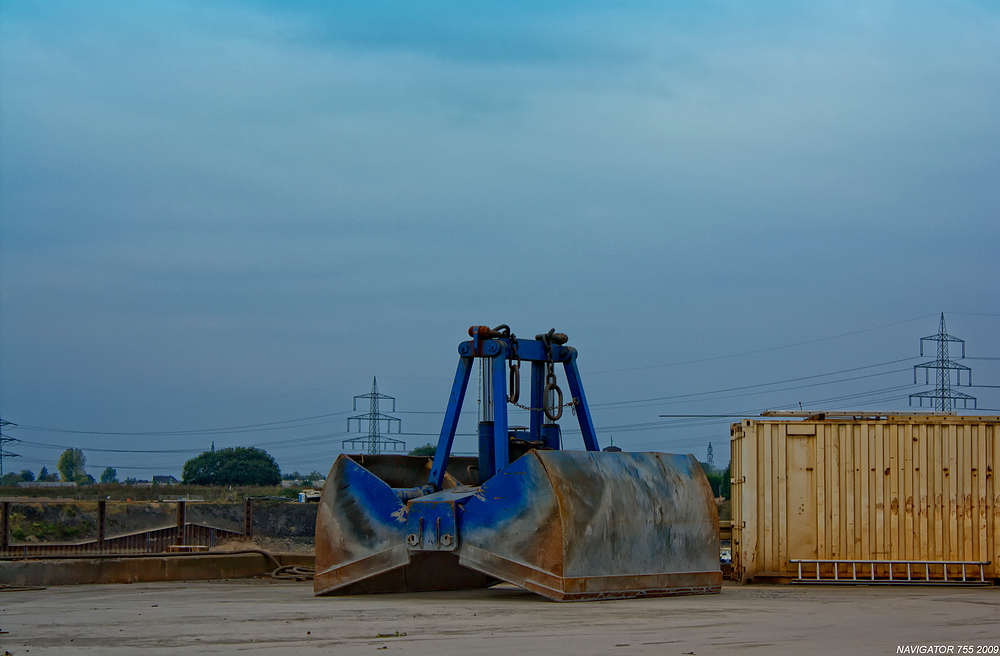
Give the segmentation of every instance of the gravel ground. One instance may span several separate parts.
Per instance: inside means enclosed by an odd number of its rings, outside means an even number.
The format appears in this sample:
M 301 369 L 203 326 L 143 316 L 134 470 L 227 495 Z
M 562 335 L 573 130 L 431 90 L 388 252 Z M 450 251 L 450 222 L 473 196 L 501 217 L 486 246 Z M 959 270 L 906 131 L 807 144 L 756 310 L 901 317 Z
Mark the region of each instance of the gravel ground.
M 952 653 L 995 653 L 1000 641 L 1000 592 L 994 588 L 811 587 L 726 585 L 720 595 L 556 604 L 508 585 L 477 591 L 314 598 L 310 584 L 255 581 L 238 581 L 56 587 L 30 591 L 0 591 L 0 653 L 43 655 L 72 653 L 107 654 L 368 654 L 387 653 L 451 655 L 487 654 L 610 654 L 703 655 L 720 654 L 897 654 L 900 646 L 953 647 Z

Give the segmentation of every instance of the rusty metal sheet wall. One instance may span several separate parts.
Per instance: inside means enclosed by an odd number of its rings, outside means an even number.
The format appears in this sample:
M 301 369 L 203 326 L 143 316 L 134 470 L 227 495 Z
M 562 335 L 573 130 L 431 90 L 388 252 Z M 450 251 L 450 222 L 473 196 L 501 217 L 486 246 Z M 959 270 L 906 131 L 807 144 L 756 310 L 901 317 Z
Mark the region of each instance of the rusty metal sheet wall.
M 789 559 L 991 561 L 985 572 L 988 578 L 998 578 L 997 552 L 1000 541 L 1000 492 L 993 475 L 1000 461 L 999 417 L 893 415 L 878 419 L 859 420 L 839 418 L 808 420 L 746 419 L 731 426 L 733 537 L 733 577 L 744 581 L 759 577 L 795 575 Z

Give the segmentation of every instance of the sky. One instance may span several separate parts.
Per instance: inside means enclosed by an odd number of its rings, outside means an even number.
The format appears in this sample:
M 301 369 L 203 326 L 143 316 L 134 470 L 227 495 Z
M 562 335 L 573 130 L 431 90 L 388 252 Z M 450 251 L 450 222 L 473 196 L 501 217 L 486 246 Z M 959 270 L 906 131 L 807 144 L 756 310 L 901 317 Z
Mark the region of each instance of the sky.
M 467 327 L 507 324 L 522 338 L 554 328 L 571 337 L 602 446 L 706 455 L 711 442 L 717 466 L 729 461 L 729 422 L 767 410 L 906 411 L 920 357 L 920 338 L 935 334 L 943 311 L 951 334 L 964 339 L 980 414 L 1000 414 L 1000 11 L 994 2 L 579 2 L 383 3 L 3 0 L 0 4 L 0 417 L 11 422 L 4 471 L 50 469 L 67 446 L 83 449 L 91 475 L 113 466 L 121 478 L 180 473 L 184 461 L 212 447 L 259 446 L 275 457 L 283 472 L 326 471 L 357 429 L 352 398 L 372 389 L 393 397 L 406 449 L 436 441 Z M 478 391 L 471 384 L 455 451 L 473 453 Z M 567 447 L 580 440 L 568 412 L 563 422 Z

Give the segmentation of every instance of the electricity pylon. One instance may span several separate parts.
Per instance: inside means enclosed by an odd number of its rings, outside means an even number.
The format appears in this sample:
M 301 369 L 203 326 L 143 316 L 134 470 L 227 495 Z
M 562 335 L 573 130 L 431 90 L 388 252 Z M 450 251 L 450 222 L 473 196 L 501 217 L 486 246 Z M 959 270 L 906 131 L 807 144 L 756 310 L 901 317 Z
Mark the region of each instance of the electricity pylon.
M 13 425 L 12 422 L 0 419 L 0 478 L 2 478 L 4 473 L 3 466 L 3 462 L 4 458 L 20 457 L 21 455 L 4 450 L 4 447 L 9 444 L 19 442 L 20 440 L 3 434 L 2 429 L 5 427 Z
M 934 410 L 945 412 L 955 409 L 958 401 L 963 401 L 963 408 L 967 408 L 970 399 L 976 409 L 977 398 L 951 389 L 950 371 L 956 371 L 956 385 L 961 385 L 961 373 L 968 372 L 966 385 L 971 387 L 971 368 L 951 360 L 949 356 L 949 343 L 959 343 L 962 347 L 961 359 L 965 357 L 965 341 L 947 333 L 944 315 L 942 312 L 938 334 L 920 338 L 920 355 L 923 356 L 924 341 L 937 342 L 937 360 L 914 365 L 914 383 L 917 384 L 917 369 L 925 370 L 925 384 L 929 384 L 929 374 L 932 369 L 936 371 L 935 389 L 909 395 L 909 403 L 912 407 L 912 399 L 917 398 L 921 407 L 924 399 L 928 399 Z
M 392 408 L 391 413 L 395 411 L 395 398 L 378 393 L 376 380 L 373 376 L 372 391 L 368 394 L 354 396 L 354 410 L 357 410 L 357 399 L 369 399 L 370 411 L 366 414 L 349 417 L 347 421 L 347 429 L 350 431 L 352 421 L 358 421 L 358 430 L 361 430 L 362 421 L 368 421 L 368 436 L 343 440 L 341 445 L 345 448 L 359 448 L 369 454 L 378 454 L 385 450 L 400 451 L 405 450 L 405 442 L 395 439 L 381 436 L 381 425 L 385 421 L 387 433 L 391 433 L 392 422 L 396 422 L 397 430 L 401 430 L 401 423 L 399 419 L 380 413 L 380 400 L 387 400 L 392 401 Z

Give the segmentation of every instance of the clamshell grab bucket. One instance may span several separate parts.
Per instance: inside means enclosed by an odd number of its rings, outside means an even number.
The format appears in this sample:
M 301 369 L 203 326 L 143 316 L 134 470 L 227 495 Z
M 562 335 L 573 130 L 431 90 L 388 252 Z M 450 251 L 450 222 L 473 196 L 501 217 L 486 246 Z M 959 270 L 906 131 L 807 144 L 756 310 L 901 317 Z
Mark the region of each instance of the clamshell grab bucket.
M 721 591 L 719 524 L 714 496 L 699 463 L 691 456 L 601 450 L 578 370 L 576 349 L 567 345 L 568 336 L 551 330 L 530 340 L 517 338 L 506 326 L 472 326 L 468 332 L 473 339 L 459 344 L 459 361 L 434 458 L 383 455 L 338 457 L 326 481 L 317 514 L 315 591 L 316 595 L 478 588 L 505 581 L 558 601 L 712 593 Z M 483 388 L 490 393 L 478 426 L 479 458 L 450 456 L 475 359 L 488 360 L 482 368 Z M 569 406 L 579 425 L 585 451 L 565 451 L 558 421 Z M 529 412 L 529 426 L 508 426 L 507 405 L 516 404 Z M 530 363 L 528 406 L 519 404 L 521 363 Z M 569 395 L 566 401 L 555 375 L 555 364 L 562 364 Z
M 530 451 L 479 487 L 463 485 L 403 502 L 390 485 L 345 455 L 338 458 L 327 480 L 317 519 L 316 572 L 315 594 L 432 590 L 485 587 L 502 580 L 558 601 L 711 593 L 721 589 L 717 511 L 708 481 L 694 457 L 649 453 L 538 451 Z

